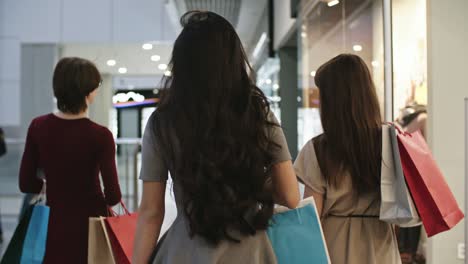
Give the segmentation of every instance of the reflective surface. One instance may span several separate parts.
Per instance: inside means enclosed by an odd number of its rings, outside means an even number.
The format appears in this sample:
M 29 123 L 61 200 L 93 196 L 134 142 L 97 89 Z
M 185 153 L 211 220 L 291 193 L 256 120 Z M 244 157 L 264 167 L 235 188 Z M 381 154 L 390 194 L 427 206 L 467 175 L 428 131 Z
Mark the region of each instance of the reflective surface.
M 381 0 L 341 0 L 337 5 L 329 6 L 326 2 L 316 1 L 302 1 L 301 25 L 299 34 L 300 66 L 300 75 L 299 87 L 301 96 L 298 100 L 300 105 L 299 110 L 298 131 L 299 137 L 298 142 L 300 148 L 309 140 L 322 132 L 319 111 L 319 92 L 314 80 L 316 70 L 325 62 L 341 53 L 355 53 L 364 59 L 372 73 L 381 105 L 383 105 L 383 82 L 384 78 L 383 67 L 383 37 L 382 4 Z

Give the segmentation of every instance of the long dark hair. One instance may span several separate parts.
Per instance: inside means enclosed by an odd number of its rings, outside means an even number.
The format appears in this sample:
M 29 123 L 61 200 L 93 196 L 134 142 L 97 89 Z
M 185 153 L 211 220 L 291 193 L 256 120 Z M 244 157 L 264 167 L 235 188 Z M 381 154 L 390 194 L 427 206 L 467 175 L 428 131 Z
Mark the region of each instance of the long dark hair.
M 355 55 L 347 54 L 342 54 L 328 61 L 317 70 L 315 81 L 320 91 L 320 110 L 324 134 L 316 139 L 314 143 L 322 172 L 328 183 L 335 187 L 339 187 L 344 177 L 344 172 L 350 173 L 354 189 L 359 193 L 364 193 L 379 190 L 380 183 L 381 149 L 381 131 L 382 121 L 379 104 L 374 84 L 367 66 L 361 58 Z
M 273 202 L 272 193 L 267 187 L 270 178 L 268 168 L 272 159 L 269 151 L 275 144 L 268 139 L 268 126 L 274 125 L 268 121 L 269 105 L 265 96 L 259 88 L 255 86 L 247 71 L 251 69 L 239 38 L 231 24 L 221 16 L 211 12 L 192 11 L 185 14 L 181 19 L 183 30 L 175 41 L 170 66 L 173 75 L 167 78 L 159 106 L 156 111 L 155 118 L 156 125 L 155 134 L 160 141 L 175 181 L 181 185 L 184 211 L 188 219 L 191 236 L 198 235 L 215 244 L 224 239 L 238 241 L 231 231 L 238 234 L 254 234 L 256 230 L 266 229 L 273 212 Z

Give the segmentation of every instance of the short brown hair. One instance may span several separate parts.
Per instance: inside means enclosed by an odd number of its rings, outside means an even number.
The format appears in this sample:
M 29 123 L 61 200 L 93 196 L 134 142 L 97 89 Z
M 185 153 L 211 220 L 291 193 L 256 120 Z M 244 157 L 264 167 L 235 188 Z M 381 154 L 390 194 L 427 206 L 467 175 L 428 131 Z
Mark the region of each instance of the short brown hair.
M 57 99 L 57 106 L 59 110 L 66 113 L 77 114 L 87 109 L 87 106 L 85 98 L 98 87 L 101 81 L 101 76 L 94 63 L 88 60 L 76 57 L 67 57 L 60 60 L 56 66 L 53 77 L 53 88 L 54 94 Z

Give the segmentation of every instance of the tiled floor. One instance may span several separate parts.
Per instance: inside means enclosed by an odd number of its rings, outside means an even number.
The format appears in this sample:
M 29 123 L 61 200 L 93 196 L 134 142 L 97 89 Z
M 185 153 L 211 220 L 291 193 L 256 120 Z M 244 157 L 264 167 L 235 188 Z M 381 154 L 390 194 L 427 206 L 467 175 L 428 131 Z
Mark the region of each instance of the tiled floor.
M 17 224 L 17 217 L 5 216 L 2 215 L 1 221 L 3 232 L 3 237 L 4 241 L 0 246 L 0 256 L 3 256 L 4 251 L 6 248 L 10 239 L 11 239 L 13 232 Z

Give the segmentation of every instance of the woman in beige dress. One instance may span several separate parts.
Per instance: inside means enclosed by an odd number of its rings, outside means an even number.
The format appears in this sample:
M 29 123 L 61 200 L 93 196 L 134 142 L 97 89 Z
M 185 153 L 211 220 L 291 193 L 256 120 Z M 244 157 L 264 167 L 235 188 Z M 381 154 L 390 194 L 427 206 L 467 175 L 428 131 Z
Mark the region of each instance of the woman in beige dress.
M 315 82 L 320 91 L 320 105 L 321 117 L 324 133 L 309 141 L 301 151 L 294 164 L 297 176 L 305 185 L 304 197 L 314 196 L 322 222 L 323 229 L 332 264 L 389 264 L 400 263 L 395 233 L 392 225 L 379 220 L 380 196 L 381 134 L 382 119 L 374 85 L 367 67 L 362 59 L 355 55 L 343 54 L 332 59 L 320 67 L 316 73 Z

